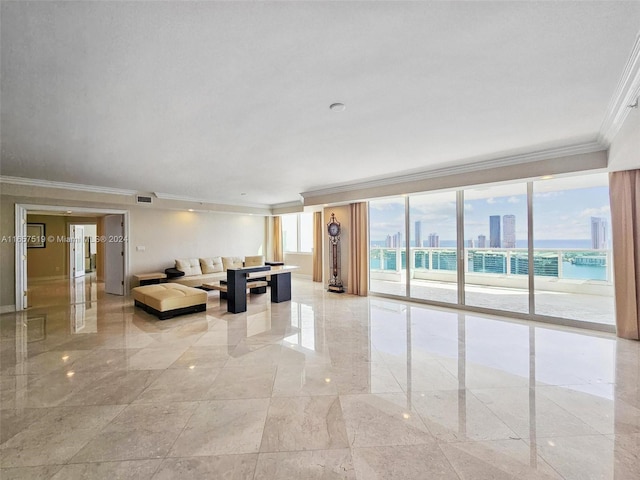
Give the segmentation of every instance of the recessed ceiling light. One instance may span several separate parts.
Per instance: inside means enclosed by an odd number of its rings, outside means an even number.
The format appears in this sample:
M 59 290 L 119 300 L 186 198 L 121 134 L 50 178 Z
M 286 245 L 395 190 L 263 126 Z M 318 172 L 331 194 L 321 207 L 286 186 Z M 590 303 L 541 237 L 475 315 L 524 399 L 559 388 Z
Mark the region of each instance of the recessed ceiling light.
M 342 103 L 332 103 L 329 108 L 334 111 L 340 112 L 345 110 L 346 108 L 346 106 Z
M 553 178 L 553 176 L 551 175 L 546 175 L 541 177 L 541 180 L 548 180 Z
M 189 212 L 193 212 L 194 210 L 195 209 L 190 209 L 192 208 L 188 209 Z
M 67 214 L 71 214 L 72 212 L 73 211 L 70 210 L 66 211 Z

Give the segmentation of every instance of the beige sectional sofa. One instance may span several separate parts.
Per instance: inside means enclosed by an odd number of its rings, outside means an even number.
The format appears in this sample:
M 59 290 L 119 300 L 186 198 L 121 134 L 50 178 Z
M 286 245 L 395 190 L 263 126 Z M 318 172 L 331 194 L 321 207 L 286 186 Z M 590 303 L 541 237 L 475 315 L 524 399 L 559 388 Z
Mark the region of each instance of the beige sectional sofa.
M 168 278 L 168 282 L 175 283 L 191 287 L 199 287 L 206 283 L 214 283 L 227 278 L 227 269 L 232 268 L 241 268 L 244 266 L 260 266 L 265 264 L 264 256 L 259 255 L 257 256 L 237 257 L 216 257 L 175 259 L 175 269 L 185 273 L 181 277 Z

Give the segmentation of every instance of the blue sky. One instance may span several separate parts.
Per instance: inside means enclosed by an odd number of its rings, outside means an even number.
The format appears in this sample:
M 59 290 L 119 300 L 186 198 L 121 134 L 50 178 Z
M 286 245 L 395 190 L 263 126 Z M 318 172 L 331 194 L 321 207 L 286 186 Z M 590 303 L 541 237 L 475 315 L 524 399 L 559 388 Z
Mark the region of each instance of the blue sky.
M 590 239 L 590 220 L 592 216 L 609 218 L 609 199 L 605 173 L 574 179 L 559 179 L 534 183 L 534 236 L 536 240 L 575 239 Z M 465 239 L 477 239 L 477 235 L 483 234 L 489 237 L 489 216 L 494 215 L 516 214 L 516 236 L 519 241 L 527 238 L 526 193 L 526 184 L 512 184 L 465 191 Z M 413 241 L 415 220 L 422 220 L 422 238 L 426 239 L 429 233 L 437 232 L 442 240 L 454 240 L 456 211 L 455 192 L 444 192 L 434 194 L 410 196 L 411 237 Z M 404 232 L 404 197 L 371 202 L 371 241 L 384 241 L 387 235 L 400 231 Z

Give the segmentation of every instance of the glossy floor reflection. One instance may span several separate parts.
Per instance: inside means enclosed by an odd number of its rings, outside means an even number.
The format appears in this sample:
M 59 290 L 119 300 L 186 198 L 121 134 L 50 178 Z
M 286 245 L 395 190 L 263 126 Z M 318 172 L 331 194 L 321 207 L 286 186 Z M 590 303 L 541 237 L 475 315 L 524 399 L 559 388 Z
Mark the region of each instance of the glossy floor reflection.
M 615 304 L 613 295 L 599 295 L 561 292 L 536 289 L 535 294 L 535 310 L 537 314 L 605 325 L 615 325 Z M 465 289 L 466 305 L 488 309 L 509 312 L 529 313 L 528 298 L 528 291 L 516 288 L 493 287 L 484 285 L 466 284 Z M 416 299 L 421 299 L 435 302 L 448 303 L 454 305 L 458 302 L 456 285 L 448 282 L 438 282 L 419 279 L 412 279 L 410 296 Z M 385 295 L 406 296 L 406 286 L 405 282 L 371 279 L 370 285 L 371 291 Z
M 476 315 L 403 302 L 326 293 L 321 285 L 294 278 L 292 302 L 271 304 L 267 295 L 251 295 L 248 313 L 230 315 L 216 292 L 210 292 L 207 312 L 161 321 L 133 307 L 132 299 L 105 295 L 100 284 L 90 277 L 84 282 L 51 282 L 32 286 L 33 307 L 23 314 L 5 314 L 0 317 L 1 363 L 0 475 L 1 479 L 174 478 L 285 479 L 604 479 L 640 479 L 640 344 L 606 335 Z

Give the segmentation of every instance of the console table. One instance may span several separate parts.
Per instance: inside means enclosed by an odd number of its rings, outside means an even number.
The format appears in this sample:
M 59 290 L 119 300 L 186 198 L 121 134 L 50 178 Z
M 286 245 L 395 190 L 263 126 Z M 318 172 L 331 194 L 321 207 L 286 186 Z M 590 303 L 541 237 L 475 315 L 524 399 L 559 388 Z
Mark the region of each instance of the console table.
M 227 270 L 227 282 L 226 286 L 227 302 L 227 311 L 230 313 L 241 313 L 247 311 L 247 281 L 264 278 L 266 276 L 271 276 L 270 286 L 271 290 L 271 302 L 275 303 L 279 303 L 291 300 L 291 272 L 300 267 L 283 265 L 284 266 L 273 266 L 247 267 Z M 222 286 L 215 289 L 222 290 Z
M 167 279 L 167 274 L 160 272 L 152 272 L 150 273 L 146 273 L 134 275 L 133 278 L 138 281 L 140 286 L 144 286 L 154 284 L 158 284 L 162 282 Z

